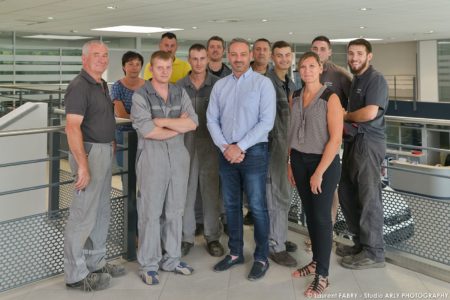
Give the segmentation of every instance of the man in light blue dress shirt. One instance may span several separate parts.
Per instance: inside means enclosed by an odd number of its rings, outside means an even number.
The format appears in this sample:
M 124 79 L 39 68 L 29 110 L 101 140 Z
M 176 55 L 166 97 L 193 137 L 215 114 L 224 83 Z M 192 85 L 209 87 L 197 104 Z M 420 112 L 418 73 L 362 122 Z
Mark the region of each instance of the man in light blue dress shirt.
M 267 175 L 269 155 L 268 150 L 268 134 L 274 126 L 276 107 L 276 94 L 270 79 L 253 71 L 250 67 L 250 61 L 252 57 L 249 44 L 245 39 L 235 38 L 228 45 L 228 59 L 232 67 L 232 73 L 216 83 L 211 93 L 210 100 L 207 111 L 207 125 L 215 145 L 220 149 L 219 156 L 219 168 L 224 203 L 228 222 L 229 238 L 228 245 L 231 253 L 213 267 L 215 271 L 224 271 L 237 264 L 242 264 L 244 260 L 243 251 L 243 237 L 242 186 L 248 197 L 249 205 L 254 217 L 254 235 L 256 246 L 254 254 L 254 264 L 248 276 L 248 280 L 255 280 L 263 277 L 269 267 L 268 256 L 269 249 L 268 244 L 269 220 L 267 208 L 265 184 Z

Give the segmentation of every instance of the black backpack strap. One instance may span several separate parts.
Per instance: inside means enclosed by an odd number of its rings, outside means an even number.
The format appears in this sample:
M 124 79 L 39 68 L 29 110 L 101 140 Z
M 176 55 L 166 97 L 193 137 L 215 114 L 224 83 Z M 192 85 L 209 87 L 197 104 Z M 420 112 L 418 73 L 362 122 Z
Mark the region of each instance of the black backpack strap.
M 328 101 L 330 97 L 333 93 L 329 88 L 325 88 L 325 89 L 322 94 L 319 98 L 320 98 L 328 102 Z

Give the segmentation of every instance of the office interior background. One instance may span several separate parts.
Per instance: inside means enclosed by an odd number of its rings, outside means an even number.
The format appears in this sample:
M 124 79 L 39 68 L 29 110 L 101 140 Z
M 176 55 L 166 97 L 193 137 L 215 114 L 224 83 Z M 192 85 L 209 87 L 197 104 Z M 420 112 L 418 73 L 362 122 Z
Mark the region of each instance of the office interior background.
M 81 47 L 88 39 L 101 39 L 110 47 L 110 65 L 103 77 L 110 83 L 122 78 L 121 57 L 128 49 L 142 53 L 146 62 L 153 51 L 157 50 L 161 33 L 131 33 L 100 31 L 92 29 L 123 25 L 162 27 L 163 32 L 171 28 L 178 37 L 178 57 L 186 60 L 189 46 L 196 42 L 205 43 L 210 36 L 218 35 L 228 41 L 235 37 L 243 37 L 251 43 L 262 36 L 272 41 L 285 40 L 292 43 L 296 58 L 309 49 L 311 41 L 316 35 L 325 35 L 332 39 L 349 39 L 362 37 L 372 39 L 374 58 L 372 62 L 375 68 L 385 75 L 389 85 L 390 99 L 404 101 L 407 106 L 422 102 L 427 103 L 450 104 L 450 0 L 421 1 L 417 0 L 289 0 L 283 1 L 237 0 L 220 1 L 214 0 L 78 0 L 0 0 L 0 116 L 5 115 L 23 103 L 18 97 L 35 101 L 51 95 L 57 99 L 69 81 L 79 73 L 81 66 Z M 26 181 L 35 174 L 13 176 L 5 171 L 11 162 L 7 159 L 21 152 L 35 152 L 28 158 L 17 158 L 14 162 L 51 156 L 52 133 L 26 136 L 29 140 L 12 147 L 1 147 L 2 159 L 0 165 L 0 232 L 13 232 L 10 225 L 15 220 L 23 238 L 3 236 L 1 249 L 7 251 L 7 255 L 0 254 L 0 262 L 9 265 L 0 269 L 0 300 L 5 290 L 61 273 L 61 239 L 59 230 L 64 222 L 56 218 L 67 216 L 69 186 L 61 186 L 61 198 L 58 203 L 59 215 L 51 215 L 59 223 L 50 229 L 44 226 L 51 223 L 45 214 L 53 206 L 46 197 L 37 209 L 27 191 L 23 200 L 7 202 L 15 197 L 9 190 L 25 188 L 33 185 L 50 184 L 52 162 L 42 168 L 43 176 L 35 176 L 36 181 Z M 425 199 L 412 195 L 399 197 L 394 192 L 385 194 L 392 203 L 387 208 L 404 209 L 397 202 L 406 203 L 422 215 L 414 215 L 415 235 L 396 248 L 407 253 L 419 254 L 434 261 L 415 265 L 414 269 L 448 281 L 450 254 L 448 250 L 448 222 L 449 202 Z M 387 140 L 396 155 L 404 155 L 415 163 L 442 164 L 450 152 L 450 125 L 447 118 L 441 123 L 414 123 L 395 120 L 388 124 Z M 112 256 L 125 255 L 127 239 L 125 213 L 126 195 L 117 191 L 112 202 L 115 211 L 112 237 L 122 242 L 108 248 Z M 45 242 L 53 251 L 48 263 L 38 261 L 28 271 L 26 265 L 15 265 L 19 260 L 16 250 L 23 243 L 32 250 Z M 332 41 L 333 52 L 332 61 L 346 68 L 346 41 Z M 423 156 L 407 154 L 412 150 L 404 145 L 416 146 L 424 152 Z M 382 283 L 391 288 L 389 282 L 398 273 L 394 270 Z M 370 290 L 370 283 L 380 280 L 371 278 L 358 288 Z M 15 202 L 20 204 L 13 214 L 4 208 Z M 41 127 L 64 124 L 63 118 L 60 124 L 45 121 Z M 43 197 L 52 196 L 53 186 L 45 190 Z M 30 274 L 27 278 L 13 277 L 12 270 L 18 274 Z M 45 230 L 49 230 L 42 240 L 35 239 Z M 441 273 L 432 271 L 437 260 Z M 9 181 L 18 181 L 11 187 L 2 186 Z M 435 219 L 435 226 L 428 227 L 428 219 Z M 196 258 L 203 258 L 201 250 L 197 249 Z M 43 250 L 29 255 L 44 256 Z M 37 234 L 32 232 L 33 225 L 41 231 Z M 71 177 L 61 177 L 60 182 L 68 181 Z M 261 291 L 270 294 L 271 290 L 262 287 Z M 439 182 L 448 180 L 443 174 Z M 32 244 L 25 244 L 28 236 Z M 441 113 L 450 116 L 450 111 Z M 406 221 L 410 226 L 411 216 Z

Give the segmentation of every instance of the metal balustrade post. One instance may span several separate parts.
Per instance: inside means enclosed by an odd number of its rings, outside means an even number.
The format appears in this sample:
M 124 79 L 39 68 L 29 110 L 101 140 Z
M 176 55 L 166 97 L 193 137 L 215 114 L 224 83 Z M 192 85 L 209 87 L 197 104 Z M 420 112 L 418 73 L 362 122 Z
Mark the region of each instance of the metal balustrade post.
M 60 196 L 60 185 L 54 185 L 49 187 L 49 192 L 48 207 L 49 212 L 59 210 Z M 61 132 L 50 132 L 49 135 L 49 143 L 48 141 L 49 149 L 49 157 L 59 157 L 60 144 Z M 49 183 L 51 184 L 60 181 L 60 159 L 54 159 L 49 161 Z M 51 125 L 56 126 L 60 125 L 60 121 L 59 118 L 51 118 L 50 121 Z
M 127 247 L 126 260 L 136 260 L 136 248 L 137 226 L 137 217 L 136 194 L 136 177 L 135 166 L 137 147 L 137 135 L 135 131 L 129 131 L 128 134 L 128 159 L 127 163 L 128 167 L 128 174 L 127 178 L 128 184 L 128 190 L 127 192 L 128 196 L 126 200 L 127 225 Z

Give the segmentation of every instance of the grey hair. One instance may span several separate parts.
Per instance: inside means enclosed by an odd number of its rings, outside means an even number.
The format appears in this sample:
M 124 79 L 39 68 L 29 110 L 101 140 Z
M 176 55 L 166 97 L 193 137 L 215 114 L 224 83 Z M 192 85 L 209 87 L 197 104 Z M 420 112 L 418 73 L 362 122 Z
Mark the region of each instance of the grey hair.
M 229 42 L 228 47 L 228 52 L 230 52 L 230 49 L 231 45 L 235 44 L 236 43 L 242 43 L 246 44 L 249 50 L 249 52 L 251 51 L 250 47 L 250 43 L 245 39 L 241 38 L 234 38 Z
M 82 55 L 85 56 L 89 54 L 90 47 L 93 45 L 101 45 L 107 48 L 109 47 L 103 42 L 99 40 L 90 40 L 83 45 L 82 50 Z

